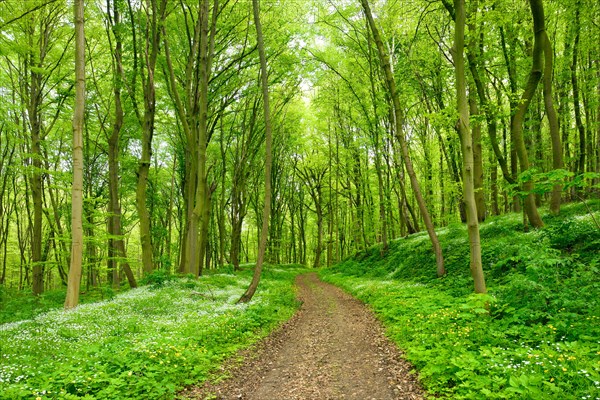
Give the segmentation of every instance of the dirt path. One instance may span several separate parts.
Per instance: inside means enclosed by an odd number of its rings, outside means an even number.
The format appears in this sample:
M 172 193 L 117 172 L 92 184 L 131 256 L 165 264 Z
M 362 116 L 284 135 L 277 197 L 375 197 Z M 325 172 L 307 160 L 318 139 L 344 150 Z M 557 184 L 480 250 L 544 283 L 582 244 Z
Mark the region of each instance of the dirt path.
M 262 400 L 354 399 L 358 400 L 421 399 L 421 391 L 413 374 L 409 374 L 410 365 L 400 358 L 400 352 L 383 335 L 381 324 L 365 306 L 338 288 L 320 281 L 315 273 L 298 276 L 297 281 L 299 298 L 303 303 L 299 312 L 281 329 L 261 343 L 245 363 L 231 371 L 233 378 L 216 385 L 207 385 L 187 394 L 194 398 L 207 398 L 227 399 Z

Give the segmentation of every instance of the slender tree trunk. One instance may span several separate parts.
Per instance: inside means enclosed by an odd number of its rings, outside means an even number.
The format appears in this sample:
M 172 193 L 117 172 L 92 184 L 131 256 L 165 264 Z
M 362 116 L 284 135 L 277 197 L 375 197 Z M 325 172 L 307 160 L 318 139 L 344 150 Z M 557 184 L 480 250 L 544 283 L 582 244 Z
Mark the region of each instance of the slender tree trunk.
M 168 262 L 166 266 L 168 268 L 168 272 L 171 273 L 172 269 L 172 239 L 173 221 L 173 217 L 174 211 L 173 211 L 175 195 L 176 194 L 175 177 L 177 173 L 177 157 L 178 156 L 174 155 L 170 186 L 169 200 L 167 212 L 167 233 L 165 246 L 166 248 L 166 254 Z
M 122 105 L 121 95 L 122 79 L 124 75 L 122 61 L 122 38 L 119 26 L 121 21 L 117 3 L 113 1 L 113 20 L 112 29 L 115 37 L 114 62 L 114 89 L 115 113 L 111 135 L 108 139 L 109 192 L 109 207 L 110 215 L 109 232 L 112 237 L 112 247 L 111 254 L 117 259 L 112 264 L 114 269 L 112 278 L 113 286 L 119 287 L 119 274 L 118 265 L 121 264 L 129 283 L 130 287 L 134 288 L 138 286 L 127 259 L 123 236 L 121 218 L 121 208 L 119 196 L 119 149 L 120 133 L 122 128 L 124 116 Z
M 600 174 L 600 59 L 596 59 L 596 72 L 597 86 L 596 90 L 597 94 L 597 99 L 596 122 L 596 172 Z M 596 184 L 600 183 L 600 179 L 596 179 Z M 600 52 L 600 44 L 598 48 Z
M 219 202 L 218 223 L 219 257 L 218 262 L 221 267 L 225 264 L 225 243 L 226 231 L 225 224 L 226 196 L 225 196 L 227 164 L 226 159 L 226 153 L 224 145 L 224 136 L 223 119 L 221 119 L 221 123 L 220 131 L 221 129 L 220 149 L 222 162 L 223 164 L 221 172 L 221 182 Z
M 48 195 L 52 209 L 53 218 L 55 227 L 58 234 L 61 237 L 65 236 L 64 230 L 62 224 L 59 210 L 60 206 L 57 199 L 58 195 L 54 193 L 56 192 L 50 187 L 50 183 L 48 181 Z M 61 240 L 59 244 L 61 252 L 65 255 L 66 259 L 66 268 L 68 268 L 70 264 L 70 259 L 68 245 L 65 241 Z M 62 265 L 59 265 L 59 273 L 65 285 L 66 285 L 66 273 L 64 277 L 61 271 L 63 269 Z M 46 159 L 46 169 L 49 170 L 51 169 L 50 163 Z M 49 212 L 46 212 L 47 218 L 51 226 L 52 222 L 50 220 Z
M 517 85 L 515 51 L 517 44 L 514 32 L 509 31 L 510 48 L 507 46 L 504 27 L 500 26 L 500 31 L 503 54 L 507 68 L 510 86 L 510 91 L 509 102 L 511 110 L 515 110 L 518 103 L 514 100 L 517 95 Z M 512 126 L 514 121 L 515 115 L 511 113 L 510 122 L 511 120 L 510 143 L 510 175 L 513 183 L 516 183 L 518 176 L 518 159 L 516 139 Z M 518 195 L 513 195 L 512 208 L 514 212 L 521 212 L 521 203 Z M 496 155 L 499 161 L 501 160 L 497 151 Z
M 377 93 L 375 81 L 375 73 L 373 63 L 371 39 L 371 35 L 368 35 L 369 43 L 368 49 L 370 90 L 374 117 L 375 121 L 372 132 L 375 155 L 375 165 L 378 182 L 379 210 L 380 228 L 380 240 L 382 243 L 381 254 L 382 256 L 388 251 L 388 227 L 386 213 L 386 205 L 384 189 L 380 143 L 379 120 L 377 104 Z M 369 116 L 364 117 L 369 118 Z
M 482 80 L 482 75 L 486 76 L 480 72 L 481 67 L 478 56 L 478 44 L 476 38 L 477 36 L 475 18 L 472 18 L 468 25 L 471 39 L 467 43 L 466 51 L 469 69 L 471 73 L 480 104 L 484 109 L 491 145 L 504 177 L 507 182 L 511 184 L 515 182 L 509 171 L 506 159 L 500 148 L 497 136 L 497 122 L 495 113 L 493 108 L 489 107 L 489 96 Z M 503 33 L 502 35 L 502 43 L 506 62 L 509 67 L 509 75 L 512 75 L 513 71 L 510 65 L 511 58 L 508 54 L 505 43 Z M 481 147 L 480 138 L 480 128 L 473 127 L 473 136 L 474 144 L 478 143 Z M 478 207 L 478 214 L 481 222 L 481 213 L 479 205 L 482 201 L 483 193 L 480 199 L 476 191 L 476 196 Z M 477 1 L 472 4 L 473 13 L 477 12 Z M 471 115 L 474 111 L 478 112 L 476 104 L 475 107 L 471 106 Z M 513 78 L 511 76 L 510 80 L 512 89 Z M 477 150 L 473 155 L 477 159 Z M 480 184 L 476 182 L 476 189 Z M 476 162 L 476 166 L 480 163 Z
M 155 98 L 154 86 L 152 83 L 152 87 L 146 87 L 146 96 L 148 96 L 145 101 L 145 113 L 142 131 L 142 152 L 138 169 L 138 181 L 136 191 L 136 205 L 140 221 L 139 222 L 140 239 L 142 250 L 142 264 L 144 273 L 149 275 L 153 270 L 153 252 L 151 230 L 151 217 L 147 207 L 147 196 L 146 192 L 148 184 L 149 173 L 152 154 L 152 139 L 154 130 Z M 153 80 L 153 77 L 148 79 Z
M 197 225 L 194 218 L 193 213 L 196 186 L 197 162 L 193 151 L 186 149 L 186 175 L 184 193 L 185 219 L 184 228 L 182 236 L 182 246 L 179 271 L 183 273 L 192 273 L 191 265 L 195 263 L 195 243 L 197 243 Z M 197 146 L 188 143 L 189 147 Z
M 381 242 L 382 244 L 381 253 L 382 257 L 387 251 L 389 246 L 388 241 L 388 227 L 386 209 L 386 194 L 384 188 L 384 184 L 381 157 L 380 155 L 376 155 L 376 170 L 378 181 L 379 203 L 379 210 Z M 375 150 L 379 153 L 379 149 Z
M 581 174 L 585 172 L 586 144 L 586 139 L 585 128 L 581 117 L 580 96 L 579 85 L 577 73 L 578 63 L 578 58 L 580 35 L 580 1 L 578 0 L 575 6 L 576 8 L 573 28 L 575 32 L 574 37 L 573 50 L 571 67 L 571 79 L 573 91 L 573 103 L 576 125 L 579 135 L 579 156 L 577 160 L 577 173 Z
M 361 0 L 362 5 L 378 49 L 381 63 L 390 94 L 395 115 L 396 136 L 399 140 L 405 164 L 415 196 L 418 205 L 432 244 L 436 258 L 437 272 L 437 276 L 443 276 L 445 272 L 442 250 L 422 194 L 412 163 L 403 131 L 402 126 L 404 118 L 402 112 L 394 78 L 391 68 L 389 59 L 382 40 L 374 20 L 367 0 Z
M 466 87 L 464 55 L 464 46 L 465 10 L 464 0 L 454 0 L 454 5 L 456 16 L 453 55 L 455 67 L 457 98 L 457 106 L 459 114 L 458 127 L 462 146 L 463 162 L 463 183 L 470 248 L 470 267 L 475 286 L 475 293 L 486 293 L 486 288 L 481 259 L 481 248 L 476 200 L 475 196 L 474 173 L 475 168 L 473 150 L 473 143 L 469 123 L 469 114 Z
M 265 191 L 261 233 L 257 260 L 252 281 L 245 293 L 241 297 L 238 302 L 245 303 L 251 300 L 257 288 L 260 281 L 262 269 L 267 243 L 269 224 L 269 219 L 271 211 L 271 177 L 272 155 L 272 133 L 269 98 L 268 71 L 263 39 L 262 29 L 259 12 L 259 0 L 252 0 L 254 20 L 256 29 L 261 71 L 261 83 L 263 95 L 263 103 L 265 122 Z
M 493 215 L 499 215 L 500 211 L 498 199 L 498 172 L 497 168 L 496 161 L 493 155 L 490 155 L 490 164 L 491 170 L 490 179 L 491 193 L 492 211 Z
M 203 265 L 209 265 L 209 259 L 208 261 L 209 253 L 208 254 L 209 246 L 209 227 L 212 196 L 217 186 L 213 183 L 210 186 L 206 185 L 207 194 L 204 200 L 205 204 L 203 205 L 201 219 L 202 223 L 200 227 L 200 236 L 198 245 L 199 247 L 199 256 L 198 275 L 201 275 L 203 270 Z
M 85 99 L 85 46 L 84 23 L 84 0 L 74 0 L 75 52 L 75 75 L 76 79 L 75 86 L 75 103 L 73 121 L 73 175 L 72 198 L 72 239 L 71 262 L 68 279 L 67 292 L 64 307 L 70 309 L 77 306 L 79 299 L 79 292 L 82 269 L 83 247 L 83 225 L 82 221 L 83 209 L 83 134 Z
M 313 263 L 313 268 L 320 268 L 321 264 L 321 257 L 323 248 L 322 244 L 323 236 L 323 211 L 320 202 L 316 204 L 317 218 L 317 244 L 315 252 L 315 259 Z
M 41 129 L 39 96 L 41 96 L 41 92 L 40 82 L 42 78 L 37 72 L 31 72 L 30 104 L 28 111 L 31 127 L 31 154 L 33 170 L 30 176 L 31 195 L 33 206 L 33 214 L 31 244 L 31 249 L 32 253 L 31 260 L 33 271 L 33 294 L 38 295 L 44 291 L 42 256 L 42 227 L 43 205 L 42 172 Z
M 570 117 L 572 114 L 569 105 L 569 97 L 567 80 L 561 76 L 570 76 L 570 69 L 567 71 L 572 61 L 572 44 L 574 41 L 574 30 L 569 23 L 565 27 L 564 51 L 562 57 L 562 63 L 558 63 L 564 67 L 558 74 L 561 78 L 557 83 L 557 96 L 558 106 L 559 130 L 561 133 L 561 139 L 563 147 L 563 160 L 566 169 L 576 173 L 577 167 L 576 157 L 571 157 L 571 141 L 569 138 L 571 127 Z M 565 202 L 570 199 L 570 191 L 563 194 Z M 576 161 L 569 166 L 569 160 L 574 160 Z
M 483 222 L 486 217 L 486 207 L 483 184 L 483 164 L 481 138 L 481 125 L 477 120 L 470 129 L 472 141 L 473 169 L 473 179 L 475 203 L 476 204 L 478 221 Z M 474 93 L 469 95 L 469 104 L 471 115 L 479 115 L 479 108 Z
M 534 44 L 532 60 L 532 66 L 526 86 L 520 102 L 518 104 L 511 125 L 511 129 L 515 142 L 516 150 L 521 168 L 521 171 L 527 171 L 530 167 L 529 158 L 523 135 L 523 123 L 525 114 L 534 95 L 537 87 L 542 75 L 542 67 L 545 27 L 544 16 L 544 12 L 542 0 L 529 0 L 534 24 Z M 532 192 L 533 188 L 533 182 L 529 180 L 523 183 L 523 190 L 528 193 L 524 199 L 524 208 L 531 225 L 536 228 L 542 228 L 543 222 L 538 212 L 535 202 L 535 197 Z
M 8 183 L 10 182 L 10 175 L 8 168 L 12 163 L 13 157 L 15 153 L 16 146 L 13 142 L 12 147 L 7 135 L 4 137 L 2 127 L 0 127 L 0 149 L 2 149 L 4 142 L 4 148 L 2 151 L 2 159 L 0 159 L 0 174 L 2 177 L 0 192 L 0 249 L 4 248 L 2 259 L 2 272 L 0 278 L 0 285 L 5 284 L 6 280 L 7 256 L 7 248 L 9 233 L 9 229 L 11 225 L 11 213 L 18 208 L 15 203 L 9 203 L 10 195 Z M 3 142 L 3 138 L 7 138 L 7 140 Z M 13 188 L 14 192 L 18 189 Z
M 240 270 L 240 261 L 242 238 L 242 231 L 243 221 L 245 217 L 247 205 L 245 197 L 245 183 L 241 177 L 238 178 L 234 177 L 239 175 L 237 169 L 234 173 L 231 198 L 231 236 L 230 261 L 233 265 L 235 270 Z
M 544 68 L 543 91 L 545 110 L 548 118 L 552 147 L 552 151 L 553 169 L 564 169 L 563 156 L 563 152 L 559 128 L 559 123 L 552 96 L 553 59 L 553 55 L 552 46 L 546 32 L 544 32 L 545 39 L 544 48 Z M 552 213 L 559 214 L 561 204 L 562 184 L 556 184 L 553 188 L 551 196 L 550 207 Z
M 138 168 L 138 180 L 136 190 L 136 206 L 140 221 L 140 239 L 142 250 L 142 263 L 144 274 L 153 272 L 153 248 L 151 232 L 151 216 L 148 211 L 146 190 L 147 190 L 152 154 L 152 143 L 155 125 L 155 107 L 156 103 L 155 82 L 155 73 L 160 41 L 160 25 L 164 22 L 165 14 L 166 0 L 162 0 L 159 6 L 155 0 L 146 0 L 146 37 L 145 60 L 146 73 L 144 81 L 144 113 L 142 123 L 142 150 Z

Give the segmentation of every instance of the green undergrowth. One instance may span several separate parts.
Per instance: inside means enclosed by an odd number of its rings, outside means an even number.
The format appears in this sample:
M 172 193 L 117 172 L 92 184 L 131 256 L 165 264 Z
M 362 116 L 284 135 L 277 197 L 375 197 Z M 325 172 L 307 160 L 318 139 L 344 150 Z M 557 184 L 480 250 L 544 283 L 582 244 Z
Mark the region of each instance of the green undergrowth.
M 66 294 L 66 289 L 55 289 L 47 291 L 39 296 L 33 296 L 30 290 L 22 290 L 10 289 L 0 285 L 0 324 L 34 318 L 38 315 L 53 309 L 63 307 Z M 84 304 L 107 300 L 112 298 L 119 292 L 109 286 L 91 288 L 84 290 L 80 296 L 80 303 Z
M 267 266 L 263 273 L 263 278 L 255 296 L 249 304 L 234 304 L 250 282 L 252 271 L 237 273 L 212 273 L 197 280 L 189 277 L 176 278 L 156 273 L 148 279 L 146 286 L 119 294 L 108 300 L 82 305 L 69 312 L 56 309 L 39 314 L 35 318 L 0 325 L 0 399 L 172 399 L 184 387 L 207 379 L 227 357 L 257 341 L 290 317 L 298 307 L 293 288 L 294 276 L 306 270 L 295 266 Z
M 481 226 L 483 264 L 488 288 L 488 295 L 474 295 L 469 270 L 469 251 L 465 226 L 455 225 L 439 230 L 448 274 L 439 280 L 435 275 L 435 260 L 426 233 L 392 241 L 389 252 L 382 258 L 376 246 L 321 273 L 323 279 L 340 286 L 370 305 L 387 326 L 388 333 L 418 370 L 421 382 L 432 397 L 460 399 L 600 399 L 600 232 L 584 204 L 565 205 L 560 217 L 544 215 L 546 225 L 542 230 L 523 232 L 522 215 L 514 214 L 490 219 Z M 600 210 L 600 202 L 590 203 L 592 210 Z

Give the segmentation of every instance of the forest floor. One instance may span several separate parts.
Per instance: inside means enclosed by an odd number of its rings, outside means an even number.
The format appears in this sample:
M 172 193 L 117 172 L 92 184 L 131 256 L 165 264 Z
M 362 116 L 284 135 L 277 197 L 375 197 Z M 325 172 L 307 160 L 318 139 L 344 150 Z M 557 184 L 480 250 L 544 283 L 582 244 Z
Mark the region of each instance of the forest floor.
M 224 367 L 220 375 L 229 377 L 217 383 L 208 382 L 203 386 L 190 389 L 183 394 L 186 398 L 205 399 L 241 399 L 246 400 L 307 399 L 378 399 L 422 399 L 422 391 L 410 364 L 403 360 L 401 352 L 383 335 L 383 327 L 370 310 L 357 300 L 333 285 L 322 282 L 314 272 L 297 277 L 298 298 L 303 304 L 295 316 L 280 329 L 253 348 L 233 358 L 230 364 Z

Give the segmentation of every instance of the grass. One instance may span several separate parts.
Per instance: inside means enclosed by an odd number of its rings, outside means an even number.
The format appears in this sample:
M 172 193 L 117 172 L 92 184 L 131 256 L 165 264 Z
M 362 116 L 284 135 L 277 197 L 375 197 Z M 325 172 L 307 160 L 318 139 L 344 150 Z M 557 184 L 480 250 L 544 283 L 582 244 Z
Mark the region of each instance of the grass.
M 419 371 L 421 381 L 432 397 L 459 399 L 600 399 L 600 232 L 582 204 L 565 206 L 560 218 L 545 214 L 546 228 L 523 233 L 522 216 L 514 214 L 490 219 L 481 226 L 484 269 L 489 291 L 488 295 L 474 295 L 469 270 L 469 253 L 466 230 L 462 225 L 453 225 L 439 231 L 449 274 L 440 280 L 435 277 L 435 261 L 426 234 L 419 234 L 394 241 L 386 257 L 380 258 L 378 247 L 370 249 L 320 273 L 325 280 L 337 284 L 370 305 L 386 325 L 389 336 L 405 351 L 407 357 Z M 599 210 L 600 204 L 591 203 L 592 209 Z
M 65 299 L 65 289 L 55 289 L 47 291 L 39 296 L 32 296 L 31 290 L 22 290 L 10 289 L 0 286 L 0 324 L 34 318 L 38 315 L 53 309 L 63 307 Z M 101 287 L 91 288 L 80 295 L 80 304 L 85 304 L 112 299 L 116 294 L 115 290 L 109 286 L 103 286 Z
M 210 274 L 197 280 L 188 278 L 172 279 L 163 276 L 149 280 L 149 285 L 117 295 L 112 299 L 83 305 L 69 312 L 58 309 L 43 312 L 31 319 L 0 324 L 0 399 L 85 399 L 128 398 L 171 399 L 184 387 L 207 379 L 225 358 L 265 336 L 282 322 L 290 318 L 298 306 L 292 286 L 294 277 L 304 270 L 297 267 L 269 267 L 264 270 L 263 280 L 252 302 L 244 305 L 234 304 L 249 283 L 252 272 Z

